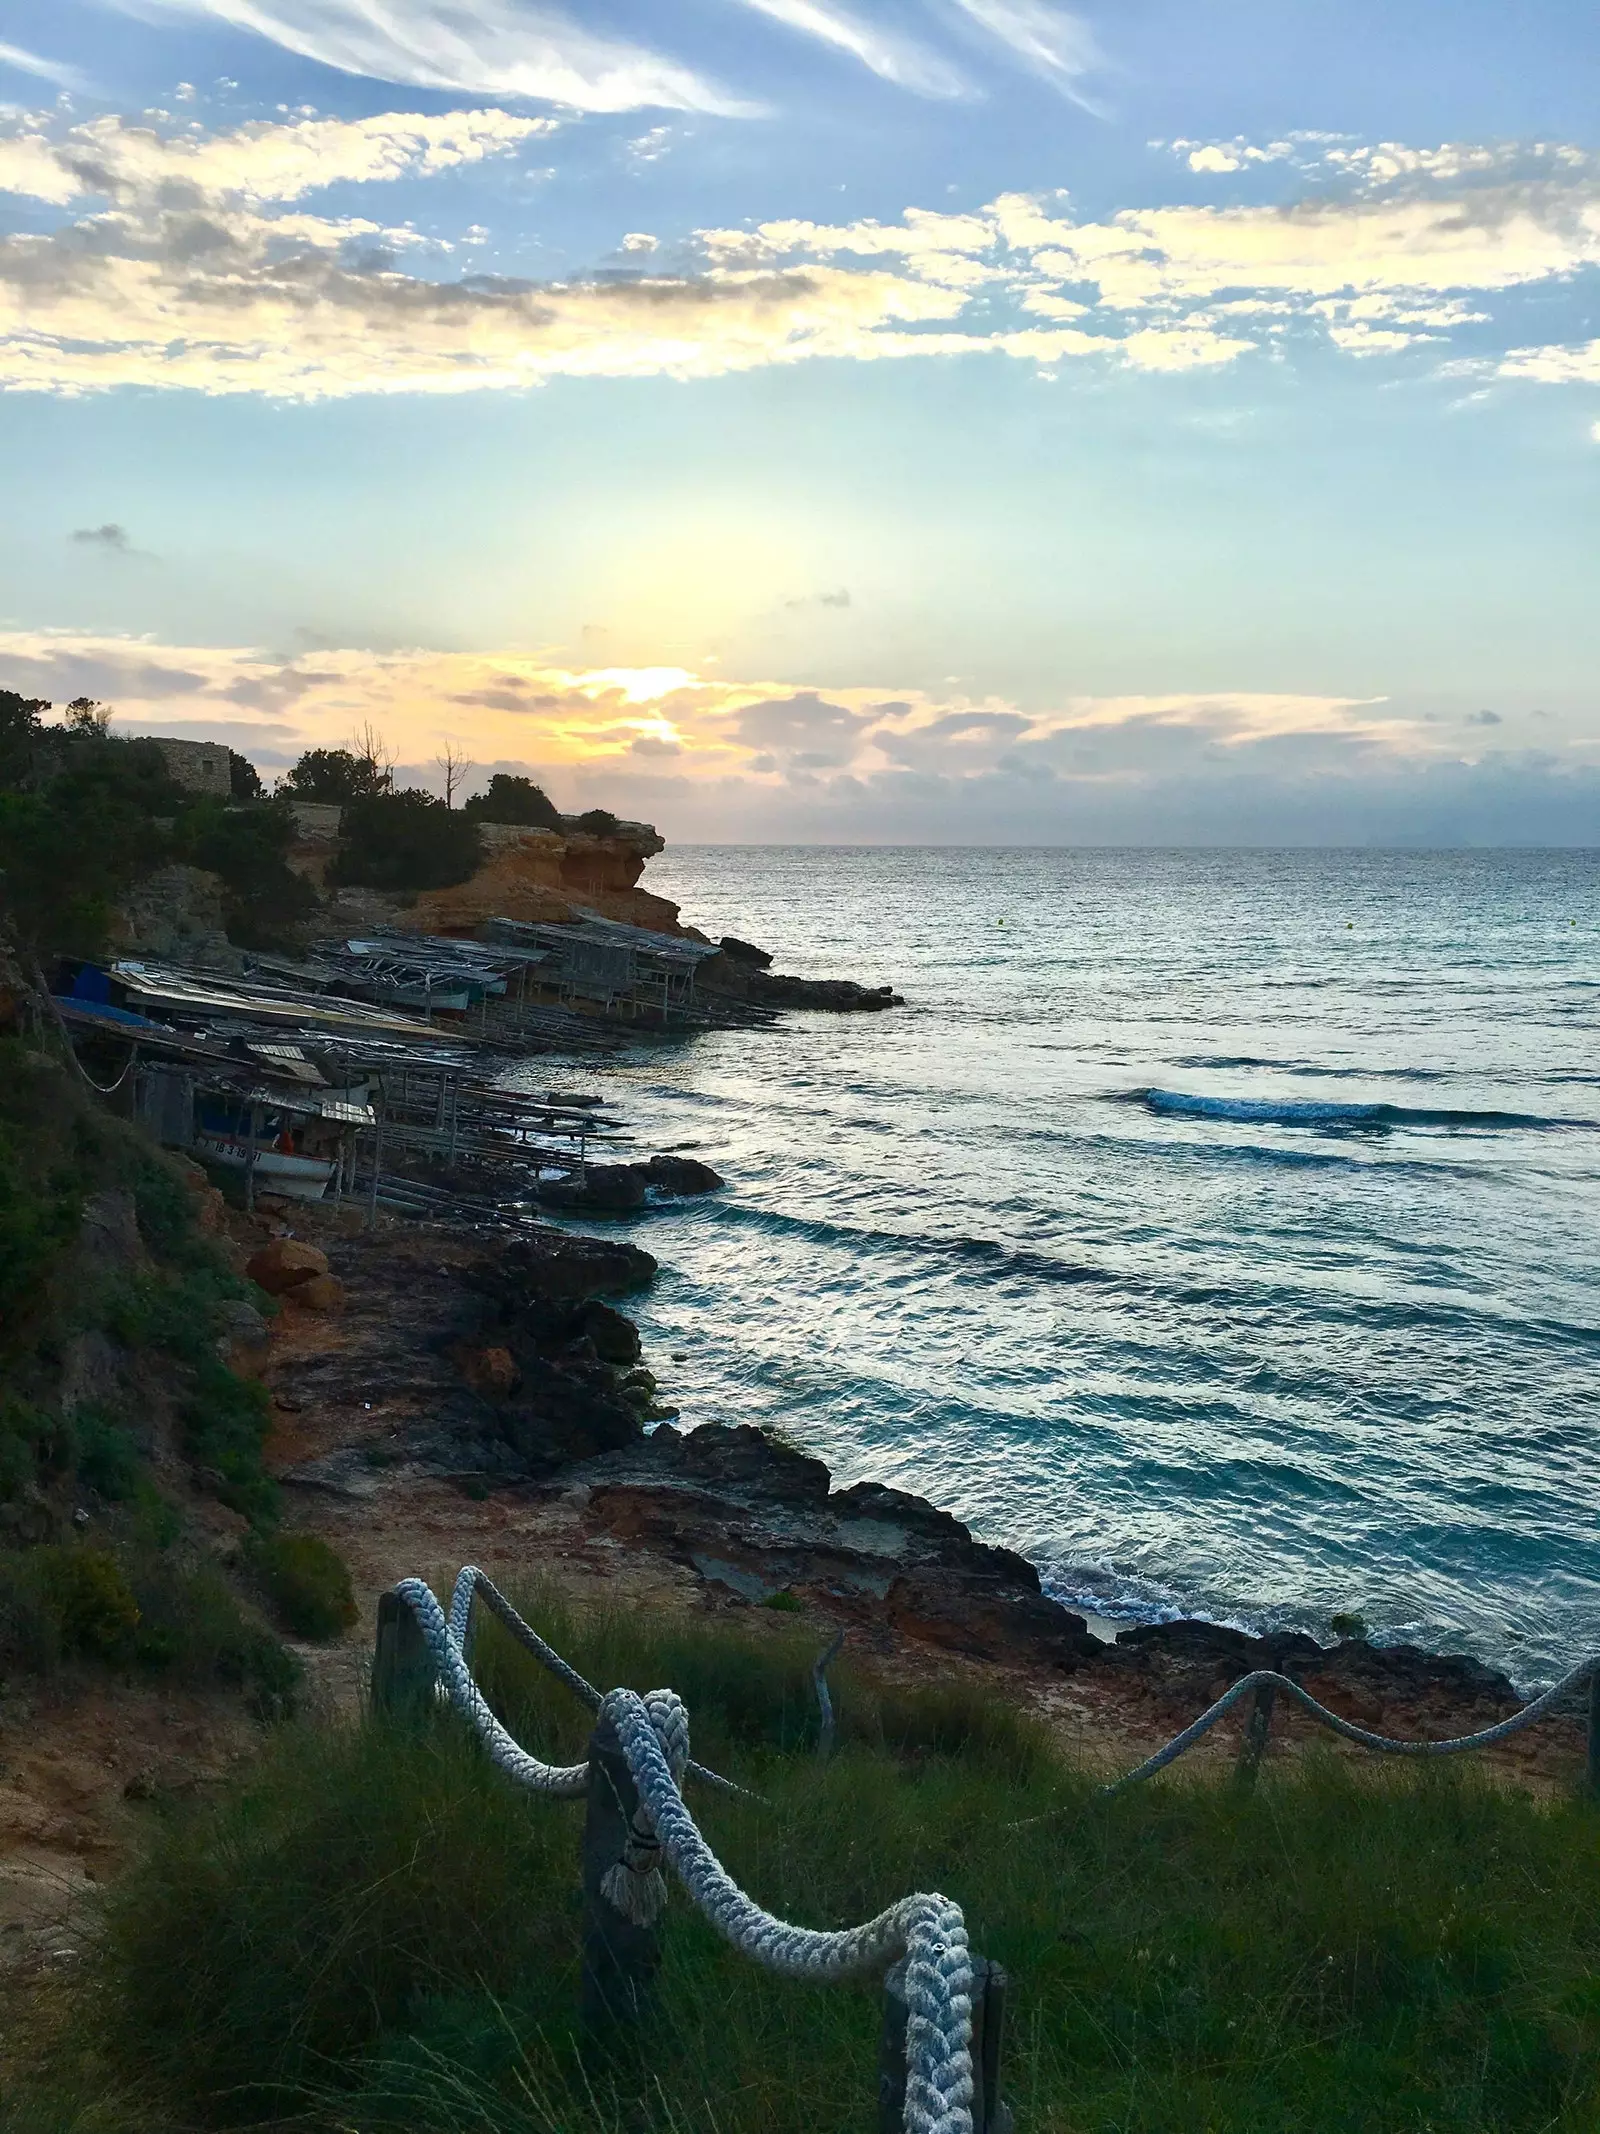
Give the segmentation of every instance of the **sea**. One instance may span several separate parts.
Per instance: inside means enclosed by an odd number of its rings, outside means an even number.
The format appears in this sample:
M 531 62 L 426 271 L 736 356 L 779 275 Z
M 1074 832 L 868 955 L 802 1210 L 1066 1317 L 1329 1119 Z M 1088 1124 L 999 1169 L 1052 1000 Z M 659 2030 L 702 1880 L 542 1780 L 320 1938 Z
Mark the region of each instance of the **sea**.
M 876 1014 L 786 1013 L 779 1027 L 641 1042 L 602 1083 L 644 1148 L 693 1151 L 726 1176 L 723 1192 L 655 1208 L 626 1226 L 662 1263 L 657 1283 L 635 1303 L 651 1364 L 682 1422 L 760 1423 L 825 1460 L 839 1483 L 870 1477 L 927 1497 L 1035 1562 L 1049 1593 L 1119 1624 L 1195 1615 L 1253 1630 L 1293 1626 L 1327 1638 L 1334 1615 L 1357 1614 L 1377 1639 L 1478 1655 L 1532 1688 L 1600 1643 L 1600 852 L 677 847 L 651 864 L 646 886 L 679 902 L 686 923 L 768 946 L 784 971 L 894 984 L 906 1005 Z

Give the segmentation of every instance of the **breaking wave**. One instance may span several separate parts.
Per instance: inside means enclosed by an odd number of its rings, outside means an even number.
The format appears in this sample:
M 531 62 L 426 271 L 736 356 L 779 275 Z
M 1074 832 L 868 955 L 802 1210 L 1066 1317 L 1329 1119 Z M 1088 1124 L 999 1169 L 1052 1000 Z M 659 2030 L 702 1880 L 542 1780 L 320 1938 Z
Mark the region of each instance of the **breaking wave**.
M 1351 1103 L 1334 1101 L 1216 1096 L 1149 1088 L 1131 1093 L 1131 1098 L 1161 1116 L 1205 1118 L 1249 1123 L 1384 1129 L 1404 1126 L 1477 1129 L 1552 1129 L 1563 1123 L 1540 1117 L 1494 1110 L 1413 1107 L 1384 1102 Z

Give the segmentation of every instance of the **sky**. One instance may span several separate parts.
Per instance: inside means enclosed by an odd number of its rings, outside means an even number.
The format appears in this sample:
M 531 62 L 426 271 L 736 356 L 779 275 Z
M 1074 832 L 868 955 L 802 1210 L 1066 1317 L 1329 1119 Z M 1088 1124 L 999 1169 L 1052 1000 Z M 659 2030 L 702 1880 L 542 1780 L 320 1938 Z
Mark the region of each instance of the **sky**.
M 5 0 L 0 53 L 0 688 L 111 702 L 119 729 L 227 741 L 274 778 L 304 749 L 379 728 L 410 781 L 438 788 L 440 752 L 539 778 L 560 804 L 653 819 L 673 842 L 1600 845 L 1600 10 L 1571 0 L 921 0 Z

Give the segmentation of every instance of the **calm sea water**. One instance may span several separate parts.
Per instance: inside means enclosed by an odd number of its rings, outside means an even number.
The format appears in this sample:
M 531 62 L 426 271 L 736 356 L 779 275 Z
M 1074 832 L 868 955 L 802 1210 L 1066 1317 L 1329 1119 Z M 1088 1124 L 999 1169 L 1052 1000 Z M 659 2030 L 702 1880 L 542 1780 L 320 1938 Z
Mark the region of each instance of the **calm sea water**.
M 1035 1560 L 1054 1594 L 1123 1620 L 1183 1614 L 1325 1632 L 1331 1612 L 1355 1609 L 1382 1635 L 1481 1654 L 1533 1684 L 1600 1643 L 1600 852 L 1387 853 L 676 848 L 651 865 L 648 885 L 681 901 L 686 921 L 779 949 L 779 968 L 896 983 L 908 1006 L 881 1016 L 792 1015 L 783 1031 L 715 1035 L 638 1050 L 611 1091 L 652 1146 L 692 1146 L 728 1176 L 726 1193 L 648 1216 L 635 1229 L 664 1267 L 640 1314 L 651 1360 L 685 1420 L 774 1423 L 847 1480 L 874 1477 L 926 1495 Z

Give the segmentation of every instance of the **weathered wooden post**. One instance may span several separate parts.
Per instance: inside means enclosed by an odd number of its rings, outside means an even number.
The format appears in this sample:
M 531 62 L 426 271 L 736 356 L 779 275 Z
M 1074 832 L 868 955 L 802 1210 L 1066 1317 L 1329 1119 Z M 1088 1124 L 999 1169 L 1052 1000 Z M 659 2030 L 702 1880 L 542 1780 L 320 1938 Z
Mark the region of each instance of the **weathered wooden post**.
M 624 1916 L 603 1892 L 602 1883 L 609 1870 L 624 1859 L 638 1798 L 634 1780 L 612 1723 L 602 1717 L 590 1737 L 586 1813 L 582 1852 L 583 1930 L 579 2013 L 586 2027 L 602 2031 L 636 2023 L 644 2011 L 660 1961 L 659 1936 L 654 1926 L 642 1926 Z
M 434 1661 L 414 1612 L 393 1589 L 379 1596 L 370 1699 L 375 1711 L 392 1716 L 420 1713 L 429 1707 L 436 1679 Z
M 1591 1796 L 1600 1799 L 1600 1665 L 1590 1676 L 1589 1695 L 1586 1776 L 1587 1789 Z
M 974 2085 L 972 2116 L 973 2134 L 1013 2134 L 1014 2116 L 1001 2097 L 1001 2060 L 1008 1976 L 1000 1965 L 976 1955 L 971 1958 L 973 1975 L 971 2048 Z M 904 1959 L 886 1973 L 883 2022 L 880 2037 L 878 2091 L 878 2134 L 903 2134 L 907 2079 L 906 2046 L 908 2009 L 905 1994 Z
M 1247 1790 L 1253 1787 L 1266 1749 L 1277 1693 L 1277 1684 L 1268 1681 L 1257 1686 L 1235 1773 L 1237 1783 Z
M 841 1628 L 813 1665 L 812 1673 L 814 1689 L 819 1707 L 819 1728 L 817 1746 L 818 1761 L 825 1762 L 831 1757 L 835 1743 L 835 1714 L 825 1672 L 841 1650 L 845 1640 L 845 1631 Z

